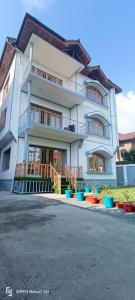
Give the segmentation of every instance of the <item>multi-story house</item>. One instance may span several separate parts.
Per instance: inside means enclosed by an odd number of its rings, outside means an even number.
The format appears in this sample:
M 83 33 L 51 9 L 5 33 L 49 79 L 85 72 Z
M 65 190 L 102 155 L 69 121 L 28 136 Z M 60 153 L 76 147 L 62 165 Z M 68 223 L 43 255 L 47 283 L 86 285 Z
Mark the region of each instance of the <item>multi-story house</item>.
M 116 153 L 116 161 L 123 161 L 122 152 L 133 150 L 135 149 L 135 132 L 130 132 L 128 133 L 120 133 L 118 134 L 119 140 L 119 145 L 118 149 Z
M 79 40 L 67 40 L 41 23 L 30 15 L 26 14 L 19 32 L 17 39 L 11 38 L 7 38 L 1 58 L 0 63 L 0 102 L 1 106 L 0 111 L 0 188 L 11 190 L 14 179 L 20 176 L 28 180 L 39 180 L 39 178 L 51 178 L 55 185 L 60 190 L 60 186 L 61 178 L 67 177 L 73 185 L 78 176 L 92 183 L 96 181 L 100 185 L 107 184 L 116 185 L 115 153 L 118 145 L 116 108 L 115 95 L 121 92 L 121 88 L 108 79 L 99 66 L 90 66 L 91 58 Z

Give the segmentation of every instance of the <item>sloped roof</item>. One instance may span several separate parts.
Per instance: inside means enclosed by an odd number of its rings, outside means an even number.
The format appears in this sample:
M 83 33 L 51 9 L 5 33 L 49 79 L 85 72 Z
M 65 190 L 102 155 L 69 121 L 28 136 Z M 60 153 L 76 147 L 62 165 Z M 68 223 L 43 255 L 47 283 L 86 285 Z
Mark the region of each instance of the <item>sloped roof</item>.
M 32 16 L 30 14 L 26 13 L 17 38 L 16 45 L 20 50 L 24 52 L 32 33 L 37 35 L 43 39 L 56 47 L 62 51 L 65 52 L 71 56 L 71 51 L 75 51 L 76 52 L 76 56 L 75 58 L 80 60 L 84 65 L 87 65 L 90 61 L 91 59 L 89 55 L 82 45 L 79 39 L 77 40 L 67 40 L 45 25 Z
M 109 79 L 107 77 L 102 70 L 100 66 L 100 65 L 96 66 L 86 66 L 81 72 L 82 74 L 87 76 L 92 79 L 97 80 L 105 87 L 108 89 L 113 88 L 115 88 L 115 92 L 116 94 L 122 92 L 122 89 L 114 83 Z
M 0 89 L 2 86 L 8 71 L 15 52 L 15 46 L 14 48 L 16 40 L 16 39 L 11 37 L 7 37 L 4 47 L 1 57 L 0 62 Z
M 120 141 L 126 141 L 135 139 L 135 132 L 128 132 L 130 133 L 127 133 L 123 134 L 125 133 L 120 133 L 118 134 L 119 140 Z
M 17 48 L 23 52 L 24 52 L 27 45 L 32 34 L 33 33 L 37 35 L 43 39 L 56 47 L 62 51 L 70 56 L 71 56 L 80 61 L 84 66 L 90 63 L 91 59 L 89 55 L 81 43 L 79 39 L 77 40 L 67 40 L 62 37 L 54 31 L 49 28 L 40 22 L 35 18 L 29 14 L 27 13 L 26 13 L 19 32 L 17 39 L 13 38 L 7 38 L 1 57 L 0 62 L 0 89 L 2 86 L 8 71 L 15 52 L 15 48 Z

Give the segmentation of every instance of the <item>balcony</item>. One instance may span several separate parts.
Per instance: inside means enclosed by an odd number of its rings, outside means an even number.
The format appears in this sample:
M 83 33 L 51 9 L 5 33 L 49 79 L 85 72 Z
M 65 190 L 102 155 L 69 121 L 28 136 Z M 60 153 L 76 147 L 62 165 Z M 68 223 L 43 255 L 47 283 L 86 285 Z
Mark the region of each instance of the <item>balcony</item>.
M 33 96 L 34 95 L 43 99 L 46 99 L 69 108 L 71 108 L 75 105 L 78 104 L 82 104 L 86 99 L 86 87 L 72 80 L 62 76 L 57 76 L 52 75 L 50 71 L 43 71 L 41 67 L 37 67 L 32 63 L 30 62 L 27 67 L 23 75 L 22 86 L 22 91 L 27 92 L 28 90 L 28 82 L 31 81 L 32 83 L 32 88 L 31 92 Z
M 48 110 L 30 106 L 21 116 L 19 120 L 19 137 L 24 137 L 24 133 L 27 129 L 28 134 L 38 137 L 50 139 L 57 141 L 67 142 L 71 143 L 87 137 L 87 125 L 83 123 L 64 117 L 60 114 L 55 112 L 48 111 Z

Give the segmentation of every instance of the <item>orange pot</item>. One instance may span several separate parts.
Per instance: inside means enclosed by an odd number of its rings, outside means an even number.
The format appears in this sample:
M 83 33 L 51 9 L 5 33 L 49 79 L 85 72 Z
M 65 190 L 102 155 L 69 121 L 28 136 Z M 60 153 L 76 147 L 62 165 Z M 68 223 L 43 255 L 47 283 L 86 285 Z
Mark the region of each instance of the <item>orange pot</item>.
M 93 196 L 90 197 L 90 202 L 93 204 L 97 204 L 98 202 L 98 201 L 97 197 Z
M 72 196 L 75 200 L 76 198 L 76 193 L 73 193 Z
M 103 199 L 99 199 L 99 204 L 104 204 L 104 203 Z
M 84 200 L 85 198 L 85 201 L 90 202 L 91 202 L 91 196 L 85 196 Z

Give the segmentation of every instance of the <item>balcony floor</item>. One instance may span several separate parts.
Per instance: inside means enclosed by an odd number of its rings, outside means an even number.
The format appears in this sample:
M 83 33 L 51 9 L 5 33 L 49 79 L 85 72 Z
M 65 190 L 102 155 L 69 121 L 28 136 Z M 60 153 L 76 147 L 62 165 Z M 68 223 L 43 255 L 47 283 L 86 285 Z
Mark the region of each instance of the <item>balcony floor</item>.
M 65 142 L 70 143 L 78 141 L 81 139 L 83 139 L 87 138 L 87 136 L 86 134 L 73 132 L 67 130 L 55 128 L 52 128 L 48 126 L 40 125 L 35 125 L 33 126 L 29 126 L 25 128 L 21 129 L 19 129 L 19 137 L 24 137 L 25 130 L 27 130 L 28 134 L 32 136 L 38 137 L 46 139 L 52 139 L 50 140 Z
M 83 103 L 85 99 L 84 95 L 80 93 L 76 93 L 75 91 L 75 87 L 73 90 L 72 88 L 70 89 L 52 82 L 37 75 L 31 72 L 27 77 L 23 83 L 22 87 L 22 91 L 27 92 L 28 90 L 28 81 L 31 81 L 32 83 L 32 92 L 31 90 L 32 95 L 33 95 L 40 98 L 49 100 L 50 101 L 56 103 L 65 107 L 72 108 L 74 105 Z

